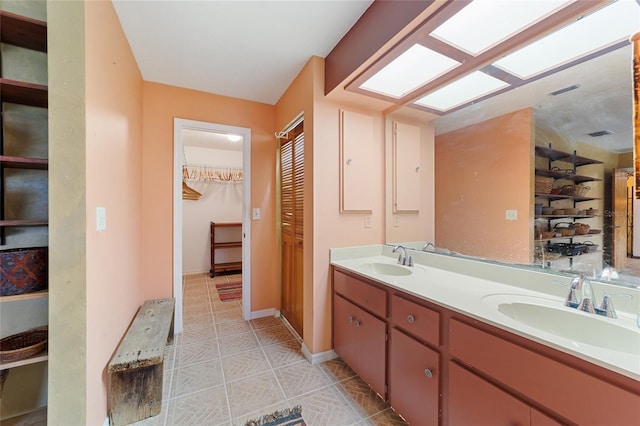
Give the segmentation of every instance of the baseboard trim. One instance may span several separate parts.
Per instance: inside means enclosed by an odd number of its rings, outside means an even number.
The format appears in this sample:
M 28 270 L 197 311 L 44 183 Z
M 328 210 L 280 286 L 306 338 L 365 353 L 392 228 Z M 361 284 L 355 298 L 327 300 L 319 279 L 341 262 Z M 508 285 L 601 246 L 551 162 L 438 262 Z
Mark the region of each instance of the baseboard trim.
M 306 359 L 313 365 L 318 364 L 334 359 L 338 358 L 338 355 L 332 350 L 327 351 L 313 354 L 306 346 L 302 341 L 301 350 Z
M 280 311 L 274 308 L 268 308 L 270 309 L 266 309 L 257 311 L 252 311 L 250 315 L 251 320 L 260 318 L 269 317 L 280 317 Z

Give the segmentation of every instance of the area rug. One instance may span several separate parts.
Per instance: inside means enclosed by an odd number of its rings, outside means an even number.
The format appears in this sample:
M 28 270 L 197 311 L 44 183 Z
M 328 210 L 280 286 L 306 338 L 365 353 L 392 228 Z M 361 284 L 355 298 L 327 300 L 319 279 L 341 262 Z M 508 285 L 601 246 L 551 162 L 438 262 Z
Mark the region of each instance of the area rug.
M 241 279 L 239 280 L 233 280 L 228 282 L 220 283 L 215 284 L 216 289 L 220 300 L 224 302 L 238 300 L 242 298 L 242 283 Z
M 301 406 L 295 406 L 295 408 L 279 410 L 269 414 L 264 415 L 257 419 L 246 422 L 244 426 L 307 426 L 302 417 L 302 410 Z

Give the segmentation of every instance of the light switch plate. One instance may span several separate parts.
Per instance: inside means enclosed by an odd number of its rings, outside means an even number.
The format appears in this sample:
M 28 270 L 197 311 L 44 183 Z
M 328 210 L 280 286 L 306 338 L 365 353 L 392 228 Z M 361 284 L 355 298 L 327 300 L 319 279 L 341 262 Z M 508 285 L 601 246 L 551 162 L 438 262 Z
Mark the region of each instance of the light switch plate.
M 255 220 L 260 220 L 261 218 L 261 209 L 259 208 L 253 208 L 252 211 L 252 219 Z
M 364 227 L 367 228 L 371 228 L 371 215 L 365 215 L 364 218 Z
M 97 207 L 96 210 L 96 227 L 97 231 L 101 232 L 106 230 L 106 208 L 104 207 Z
M 505 213 L 506 220 L 517 220 L 517 210 L 506 210 Z

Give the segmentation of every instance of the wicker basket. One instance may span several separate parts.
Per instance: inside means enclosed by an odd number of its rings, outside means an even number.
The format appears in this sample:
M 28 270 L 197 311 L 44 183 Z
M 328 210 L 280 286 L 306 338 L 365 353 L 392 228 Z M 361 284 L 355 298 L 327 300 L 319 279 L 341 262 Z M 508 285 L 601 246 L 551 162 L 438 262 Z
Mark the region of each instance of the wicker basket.
M 33 356 L 41 352 L 46 349 L 48 336 L 48 330 L 45 326 L 8 336 L 0 340 L 0 362 L 4 363 L 22 360 Z
M 590 225 L 583 223 L 576 223 L 574 224 L 575 234 L 578 235 L 585 235 L 589 233 L 590 229 Z
M 554 180 L 552 177 L 539 176 L 535 175 L 535 192 L 541 194 L 550 194 Z
M 564 223 L 559 223 L 555 225 L 554 229 L 558 232 L 560 232 L 563 237 L 571 236 L 575 235 L 576 232 L 573 223 L 568 223 L 562 222 Z

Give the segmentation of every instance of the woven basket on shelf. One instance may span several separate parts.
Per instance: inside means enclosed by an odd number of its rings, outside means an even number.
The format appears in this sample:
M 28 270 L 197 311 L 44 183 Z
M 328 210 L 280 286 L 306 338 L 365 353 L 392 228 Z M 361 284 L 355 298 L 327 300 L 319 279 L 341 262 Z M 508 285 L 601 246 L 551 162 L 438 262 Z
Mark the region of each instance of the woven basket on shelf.
M 541 194 L 550 194 L 554 180 L 552 177 L 539 176 L 535 175 L 535 192 Z
M 37 354 L 45 349 L 47 345 L 48 331 L 47 327 L 41 327 L 8 336 L 0 340 L 0 362 L 5 363 L 17 361 L 28 358 Z
M 583 223 L 582 223 L 576 222 L 578 223 L 574 223 L 575 234 L 578 235 L 584 235 L 588 234 L 590 229 L 590 225 Z

